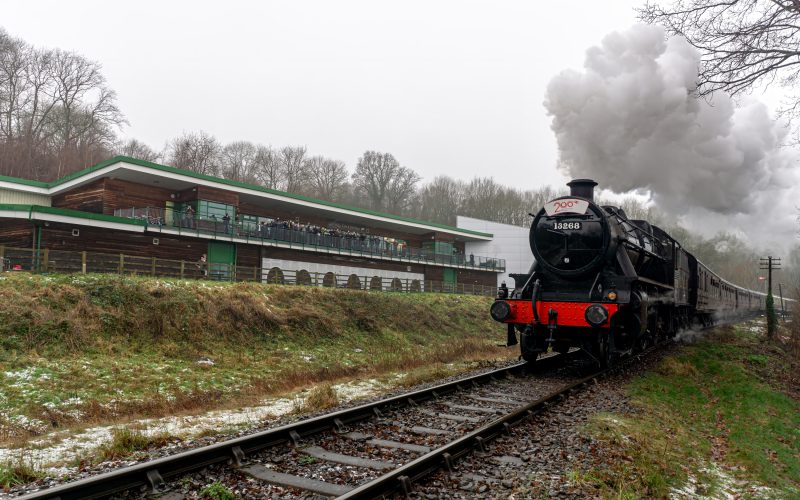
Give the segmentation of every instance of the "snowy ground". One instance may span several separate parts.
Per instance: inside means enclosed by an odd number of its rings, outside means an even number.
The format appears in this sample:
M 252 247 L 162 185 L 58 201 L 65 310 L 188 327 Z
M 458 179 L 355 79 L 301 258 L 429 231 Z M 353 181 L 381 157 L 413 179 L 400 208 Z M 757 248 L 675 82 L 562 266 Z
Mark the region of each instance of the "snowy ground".
M 670 497 L 680 499 L 711 498 L 730 500 L 742 498 L 775 498 L 775 491 L 766 486 L 756 484 L 752 481 L 738 480 L 714 464 L 701 470 L 713 478 L 716 488 L 713 495 L 709 493 L 707 484 L 690 475 L 686 484 L 681 489 L 672 489 Z
M 167 434 L 184 438 L 192 438 L 210 430 L 231 430 L 256 427 L 289 413 L 304 401 L 308 391 L 304 391 L 291 397 L 268 399 L 258 406 L 222 411 L 211 411 L 204 414 L 135 420 L 124 424 L 125 428 L 136 429 L 147 435 Z M 111 440 L 112 430 L 121 426 L 117 425 L 88 428 L 78 433 L 66 431 L 52 432 L 25 443 L 25 448 L 0 448 L 0 463 L 21 461 L 32 466 L 38 470 L 57 477 L 71 471 L 68 465 L 83 457 L 90 457 L 98 447 Z M 377 395 L 386 391 L 391 387 L 377 380 L 371 379 L 366 381 L 341 384 L 333 386 L 341 402 L 345 402 Z

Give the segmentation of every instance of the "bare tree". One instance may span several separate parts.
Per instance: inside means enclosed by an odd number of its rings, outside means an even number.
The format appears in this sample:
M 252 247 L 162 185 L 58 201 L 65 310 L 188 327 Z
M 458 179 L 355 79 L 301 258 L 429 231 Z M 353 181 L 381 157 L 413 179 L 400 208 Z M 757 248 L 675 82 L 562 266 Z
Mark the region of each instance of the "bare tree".
M 117 152 L 120 155 L 151 162 L 157 162 L 160 160 L 161 154 L 151 148 L 146 144 L 134 138 L 130 138 L 126 143 L 120 145 Z
M 508 222 L 506 215 L 507 206 L 503 200 L 507 193 L 506 189 L 491 178 L 475 178 L 466 185 L 465 190 L 464 201 L 462 207 L 464 215 L 500 222 Z
M 797 0 L 730 0 L 711 2 L 704 0 L 678 0 L 666 7 L 658 3 L 647 3 L 639 12 L 639 17 L 644 21 L 663 25 L 669 34 L 683 36 L 702 53 L 702 64 L 699 77 L 699 95 L 707 95 L 719 89 L 733 95 L 750 90 L 760 85 L 777 81 L 788 88 L 796 85 L 800 69 L 800 4 Z M 783 111 L 792 115 L 797 113 L 800 102 L 794 94 L 791 102 Z
M 242 182 L 252 183 L 256 182 L 257 166 L 255 161 L 257 150 L 255 146 L 250 142 L 246 141 L 236 141 L 226 145 L 221 151 L 222 167 L 222 175 L 226 178 Z
M 305 160 L 307 151 L 305 146 L 285 146 L 280 151 L 280 164 L 285 182 L 285 191 L 298 194 L 305 194 L 309 186 L 307 177 Z
M 37 179 L 48 180 L 108 157 L 116 147 L 117 141 L 116 133 L 125 120 L 117 106 L 115 93 L 107 87 L 99 65 L 71 52 L 37 49 L 18 39 L 10 37 L 5 31 L 0 30 L 0 173 Z
M 407 167 L 401 166 L 397 171 L 395 176 L 391 179 L 386 195 L 386 209 L 393 213 L 404 215 L 416 197 L 416 188 L 421 178 L 416 172 Z
M 418 216 L 423 219 L 448 224 L 454 224 L 462 203 L 464 194 L 464 186 L 463 182 L 455 180 L 447 176 L 437 176 L 428 184 L 421 187 L 419 191 L 419 200 L 420 200 Z
M 254 161 L 257 180 L 264 186 L 271 189 L 280 190 L 284 189 L 284 182 L 285 180 L 283 170 L 281 167 L 280 154 L 269 146 L 258 145 Z
M 310 178 L 313 196 L 330 201 L 338 201 L 342 196 L 349 175 L 344 162 L 325 158 L 321 156 L 315 156 L 306 160 L 306 170 Z
M 55 84 L 52 78 L 51 68 L 53 57 L 53 50 L 31 50 L 26 73 L 26 99 L 25 114 L 20 118 L 21 128 L 21 135 L 24 150 L 22 162 L 27 170 L 43 167 L 45 162 L 36 158 L 45 152 L 45 145 L 50 139 L 48 126 L 50 122 L 53 110 L 56 106 L 55 93 Z M 42 172 L 37 172 L 36 178 L 43 178 Z
M 201 131 L 197 133 L 185 133 L 181 136 L 173 139 L 168 143 L 165 154 L 168 163 L 178 168 L 182 168 L 206 175 L 218 175 L 220 171 L 220 161 L 221 147 L 215 137 Z
M 53 57 L 52 74 L 55 81 L 55 98 L 60 111 L 57 116 L 56 129 L 60 141 L 61 151 L 56 175 L 60 177 L 66 161 L 79 151 L 78 144 L 85 139 L 87 134 L 98 137 L 96 126 L 122 125 L 125 120 L 116 103 L 116 93 L 105 85 L 105 78 L 98 63 L 90 61 L 75 53 L 60 50 L 56 50 Z M 90 95 L 96 95 L 94 101 L 89 101 Z
M 373 151 L 366 151 L 359 160 L 352 178 L 355 190 L 367 196 L 369 207 L 378 210 L 385 210 L 402 211 L 408 204 L 420 178 L 413 170 L 401 166 L 392 154 Z
M 12 38 L 4 31 L 0 29 L 0 133 L 7 142 L 18 136 L 17 119 L 22 108 L 26 86 L 26 73 L 30 52 L 22 40 Z

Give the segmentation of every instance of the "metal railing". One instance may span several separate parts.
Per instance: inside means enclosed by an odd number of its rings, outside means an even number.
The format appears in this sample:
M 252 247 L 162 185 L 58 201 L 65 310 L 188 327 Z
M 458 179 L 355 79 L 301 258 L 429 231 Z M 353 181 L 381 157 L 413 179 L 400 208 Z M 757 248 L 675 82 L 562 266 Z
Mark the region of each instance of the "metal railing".
M 445 255 L 407 246 L 390 238 L 375 235 L 333 230 L 314 226 L 304 226 L 315 228 L 298 230 L 290 227 L 291 222 L 276 222 L 261 224 L 250 222 L 225 221 L 218 218 L 197 215 L 189 216 L 185 213 L 156 207 L 139 208 L 116 209 L 113 215 L 146 221 L 148 230 L 159 232 L 163 229 L 176 230 L 180 233 L 198 237 L 205 235 L 212 235 L 216 238 L 245 239 L 248 243 L 261 244 L 284 244 L 292 248 L 298 248 L 306 250 L 320 250 L 325 252 L 391 259 L 427 264 L 435 264 L 488 271 L 505 272 L 505 259 L 459 254 Z
M 494 296 L 497 287 L 477 284 L 443 282 L 439 281 L 351 274 L 319 273 L 302 270 L 287 270 L 276 267 L 271 268 L 253 267 L 208 262 L 177 260 L 95 252 L 53 250 L 45 248 L 39 250 L 15 248 L 0 246 L 0 260 L 3 272 L 26 271 L 49 273 L 99 273 L 222 281 L 255 282 L 286 285 L 309 286 L 391 292 L 435 292 Z

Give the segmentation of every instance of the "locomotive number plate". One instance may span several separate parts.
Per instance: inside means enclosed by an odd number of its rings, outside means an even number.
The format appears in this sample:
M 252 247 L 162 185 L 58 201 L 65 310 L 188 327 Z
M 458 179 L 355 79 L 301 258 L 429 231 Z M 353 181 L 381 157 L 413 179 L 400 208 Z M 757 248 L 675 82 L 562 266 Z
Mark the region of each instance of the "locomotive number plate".
M 581 222 L 554 222 L 554 230 L 581 230 Z

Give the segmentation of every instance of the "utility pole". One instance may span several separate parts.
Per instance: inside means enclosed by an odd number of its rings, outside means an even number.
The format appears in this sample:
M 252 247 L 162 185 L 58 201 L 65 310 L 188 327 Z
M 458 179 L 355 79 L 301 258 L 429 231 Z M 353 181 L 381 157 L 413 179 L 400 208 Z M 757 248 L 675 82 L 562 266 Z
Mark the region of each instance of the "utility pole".
M 774 338 L 775 334 L 777 319 L 774 306 L 774 299 L 772 293 L 772 271 L 780 269 L 780 258 L 769 256 L 766 258 L 760 258 L 760 270 L 768 270 L 768 283 L 766 303 L 767 329 L 767 336 L 770 340 Z
M 768 270 L 768 287 L 767 291 L 768 295 L 772 295 L 772 270 L 779 270 L 781 263 L 780 264 L 781 259 L 775 257 L 769 256 L 766 258 L 760 258 L 760 270 Z

